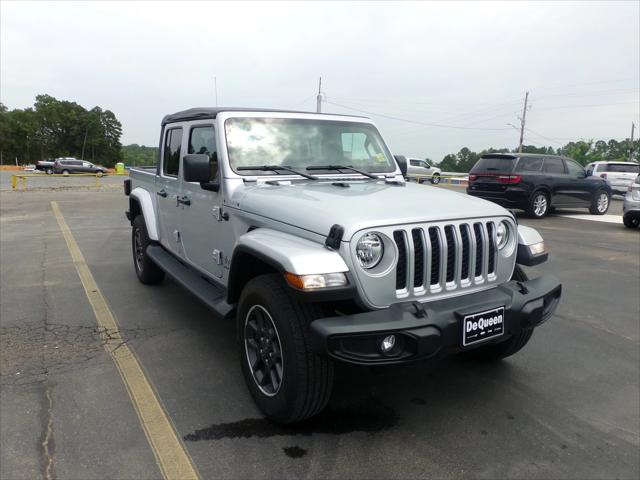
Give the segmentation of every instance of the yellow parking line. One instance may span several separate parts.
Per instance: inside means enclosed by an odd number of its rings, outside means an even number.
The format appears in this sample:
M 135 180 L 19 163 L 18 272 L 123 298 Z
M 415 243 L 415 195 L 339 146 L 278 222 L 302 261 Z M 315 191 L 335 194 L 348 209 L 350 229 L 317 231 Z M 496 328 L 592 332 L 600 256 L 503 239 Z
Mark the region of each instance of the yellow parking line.
M 110 354 L 121 376 L 162 474 L 165 479 L 199 479 L 197 472 L 192 461 L 161 404 L 134 353 L 124 342 L 117 323 L 93 277 L 81 251 L 56 202 L 52 201 L 51 206 L 66 242 L 75 266 L 99 325 L 103 330 L 103 339 L 106 351 Z

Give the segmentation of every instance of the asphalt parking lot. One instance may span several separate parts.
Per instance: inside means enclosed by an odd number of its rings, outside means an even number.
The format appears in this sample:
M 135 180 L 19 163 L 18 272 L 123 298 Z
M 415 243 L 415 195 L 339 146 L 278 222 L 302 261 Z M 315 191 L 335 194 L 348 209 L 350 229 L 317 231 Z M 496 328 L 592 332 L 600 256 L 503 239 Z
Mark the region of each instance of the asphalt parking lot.
M 2 171 L 0 201 L 1 264 L 0 361 L 0 477 L 4 479 L 59 478 L 161 478 L 161 472 L 118 370 L 103 346 L 108 333 L 98 325 L 50 202 L 55 201 L 119 327 L 123 341 L 135 354 L 201 478 L 636 478 L 640 477 L 640 234 L 614 222 L 621 212 L 621 201 L 614 200 L 608 222 L 554 215 L 538 222 L 521 216 L 519 222 L 539 229 L 551 250 L 550 262 L 526 271 L 532 277 L 545 272 L 556 275 L 563 283 L 563 300 L 555 317 L 538 329 L 524 351 L 496 365 L 479 364 L 456 358 L 398 368 L 379 370 L 340 366 L 336 373 L 336 386 L 327 411 L 299 426 L 282 428 L 265 421 L 254 406 L 241 376 L 232 324 L 215 318 L 172 280 L 151 288 L 137 282 L 131 261 L 130 228 L 123 214 L 128 204 L 120 189 L 122 178 L 108 178 L 101 189 L 70 189 L 56 184 L 22 192 L 5 191 L 6 173 Z M 558 212 L 566 216 L 585 212 Z

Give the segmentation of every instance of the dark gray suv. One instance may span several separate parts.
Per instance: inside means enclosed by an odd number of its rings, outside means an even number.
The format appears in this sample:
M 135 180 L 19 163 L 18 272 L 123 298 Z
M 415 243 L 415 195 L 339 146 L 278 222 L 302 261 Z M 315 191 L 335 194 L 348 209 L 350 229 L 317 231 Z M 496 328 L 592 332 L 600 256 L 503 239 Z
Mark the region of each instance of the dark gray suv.
M 85 173 L 94 174 L 101 176 L 108 172 L 106 168 L 99 166 L 87 161 L 81 160 L 64 158 L 66 159 L 56 159 L 53 166 L 54 173 L 59 174 L 70 174 Z

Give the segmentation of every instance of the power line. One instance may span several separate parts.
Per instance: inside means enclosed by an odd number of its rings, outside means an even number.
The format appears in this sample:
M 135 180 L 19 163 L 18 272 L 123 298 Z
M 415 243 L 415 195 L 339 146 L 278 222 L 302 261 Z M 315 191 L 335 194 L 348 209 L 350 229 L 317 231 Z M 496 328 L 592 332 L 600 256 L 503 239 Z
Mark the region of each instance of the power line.
M 329 104 L 350 110 L 371 115 L 398 121 L 433 127 L 467 130 L 493 130 L 491 131 L 509 130 L 505 128 L 479 128 L 450 125 L 437 123 L 425 122 L 402 118 L 384 114 L 363 110 L 343 105 L 327 100 L 324 101 Z
M 532 130 L 530 128 L 526 127 L 525 126 L 525 130 L 530 133 L 534 134 L 536 136 L 546 140 L 550 141 L 559 145 L 564 146 L 566 142 L 563 142 L 555 138 L 549 137 Z
M 638 101 L 632 101 L 630 102 L 619 102 L 603 104 L 598 104 L 576 105 L 566 105 L 540 109 L 536 109 L 536 111 L 545 111 L 561 109 L 582 108 L 601 107 L 621 105 L 636 104 L 637 106 Z

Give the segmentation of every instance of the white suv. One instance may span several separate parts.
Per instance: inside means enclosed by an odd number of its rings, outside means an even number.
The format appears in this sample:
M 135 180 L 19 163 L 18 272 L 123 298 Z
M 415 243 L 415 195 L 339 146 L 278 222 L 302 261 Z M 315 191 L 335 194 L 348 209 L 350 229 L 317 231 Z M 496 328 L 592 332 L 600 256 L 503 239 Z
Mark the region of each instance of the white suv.
M 433 166 L 431 164 L 424 160 L 412 158 L 408 158 L 407 179 L 414 179 L 421 184 L 423 179 L 428 178 L 430 179 L 432 184 L 438 184 L 440 181 L 441 169 Z
M 633 162 L 609 161 L 599 161 L 591 163 L 586 166 L 587 176 L 598 176 L 606 180 L 612 189 L 612 193 L 617 194 L 624 195 L 629 187 L 633 182 L 640 172 L 640 164 Z

